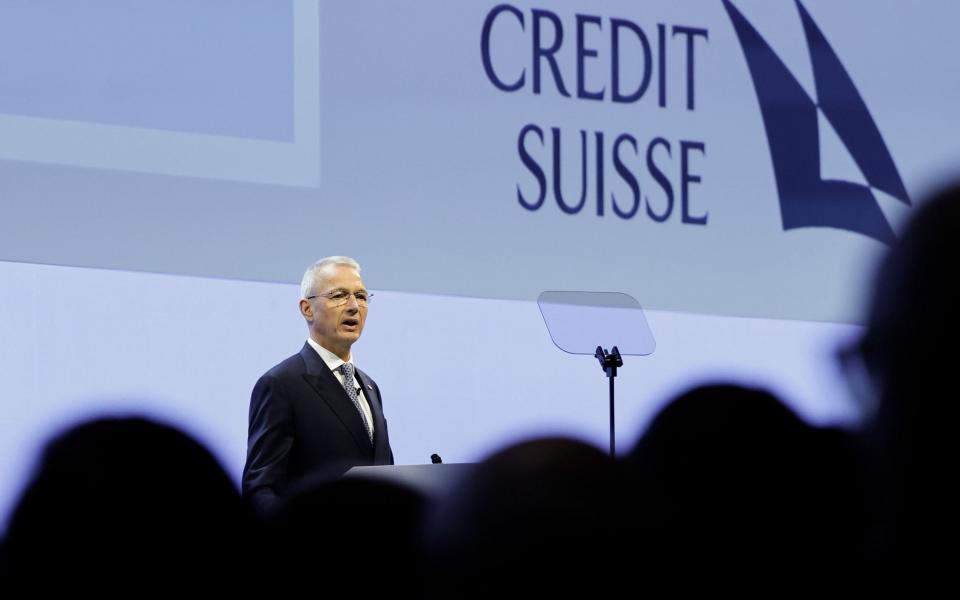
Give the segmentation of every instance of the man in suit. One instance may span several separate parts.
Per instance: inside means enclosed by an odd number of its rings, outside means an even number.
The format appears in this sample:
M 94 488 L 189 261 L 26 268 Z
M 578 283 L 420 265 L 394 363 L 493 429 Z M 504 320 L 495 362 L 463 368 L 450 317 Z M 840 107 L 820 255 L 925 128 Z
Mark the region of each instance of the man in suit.
M 286 359 L 265 373 L 255 385 L 250 402 L 247 459 L 242 478 L 242 492 L 259 511 L 268 512 L 277 507 L 287 489 L 308 475 L 338 475 L 353 466 L 394 464 L 378 386 L 368 375 L 353 366 L 351 348 L 361 335 L 368 311 L 370 296 L 360 276 L 360 265 L 350 257 L 335 256 L 322 259 L 306 270 L 301 285 L 300 311 L 308 325 L 309 337 L 300 352 Z

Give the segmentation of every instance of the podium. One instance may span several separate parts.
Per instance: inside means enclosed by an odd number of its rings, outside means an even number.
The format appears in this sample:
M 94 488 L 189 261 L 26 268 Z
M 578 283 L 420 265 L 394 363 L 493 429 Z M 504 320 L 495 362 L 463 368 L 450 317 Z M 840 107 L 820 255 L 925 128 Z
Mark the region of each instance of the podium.
M 436 497 L 443 494 L 468 475 L 476 466 L 472 463 L 452 463 L 448 464 L 391 465 L 383 466 L 360 466 L 349 469 L 342 477 L 347 478 L 364 478 L 378 480 L 403 485 L 428 497 Z

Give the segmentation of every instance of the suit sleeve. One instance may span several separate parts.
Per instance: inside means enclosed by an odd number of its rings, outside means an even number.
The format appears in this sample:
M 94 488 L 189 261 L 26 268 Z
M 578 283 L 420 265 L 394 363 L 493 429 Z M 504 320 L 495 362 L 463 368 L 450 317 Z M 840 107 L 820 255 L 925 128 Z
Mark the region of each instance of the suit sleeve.
M 376 383 L 371 381 L 376 390 L 378 401 L 379 399 L 381 413 L 383 418 L 385 438 L 387 440 L 389 455 L 389 461 L 387 464 L 391 465 L 395 464 L 392 448 L 389 444 L 389 436 L 386 415 L 383 405 L 382 396 L 379 387 Z
M 258 380 L 251 395 L 249 419 L 247 459 L 242 479 L 242 493 L 258 511 L 268 512 L 277 506 L 281 486 L 287 481 L 291 450 L 294 442 L 294 428 L 291 402 L 280 381 L 273 377 L 265 375 Z

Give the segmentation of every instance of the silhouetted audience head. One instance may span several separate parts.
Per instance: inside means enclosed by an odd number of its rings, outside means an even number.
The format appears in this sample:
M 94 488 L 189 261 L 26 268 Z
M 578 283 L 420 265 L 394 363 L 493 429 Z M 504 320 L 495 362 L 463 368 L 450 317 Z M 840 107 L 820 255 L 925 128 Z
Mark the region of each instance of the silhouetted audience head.
M 288 575 L 276 583 L 278 591 L 285 588 L 293 591 L 308 589 L 329 593 L 339 588 L 352 591 L 363 597 L 390 594 L 404 597 L 418 590 L 419 570 L 421 566 L 419 536 L 422 515 L 427 508 L 427 501 L 420 493 L 402 485 L 383 480 L 349 476 L 342 479 L 306 482 L 296 489 L 270 519 L 272 541 L 270 555 L 261 554 L 261 561 Z
M 939 192 L 918 206 L 897 242 L 883 260 L 875 278 L 865 334 L 856 349 L 867 368 L 878 408 L 867 430 L 881 472 L 875 496 L 883 501 L 881 519 L 885 544 L 894 557 L 924 560 L 944 536 L 952 540 L 957 531 L 955 515 L 958 498 L 949 474 L 957 457 L 957 385 L 955 375 L 958 353 L 956 349 L 960 333 L 960 289 L 955 282 L 960 271 L 960 183 Z
M 882 393 L 914 395 L 917 390 L 938 391 L 953 394 L 953 368 L 957 354 L 954 349 L 960 334 L 960 286 L 954 286 L 960 264 L 960 184 L 941 192 L 919 206 L 904 230 L 898 242 L 885 257 L 875 277 L 866 330 L 859 349 Z M 882 405 L 882 411 L 901 413 L 905 416 L 927 420 L 939 411 L 953 411 L 954 402 L 895 402 Z
M 638 562 L 694 569 L 718 567 L 750 581 L 762 572 L 809 571 L 858 561 L 862 537 L 860 485 L 856 463 L 841 432 L 810 427 L 769 392 L 730 385 L 713 385 L 695 388 L 672 401 L 656 416 L 627 459 L 638 497 L 633 523 Z
M 460 595 L 485 598 L 508 589 L 533 588 L 540 594 L 569 591 L 571 586 L 600 584 L 601 567 L 619 556 L 612 543 L 619 534 L 620 503 L 618 466 L 610 457 L 594 447 L 570 439 L 550 438 L 523 442 L 497 452 L 479 464 L 439 505 L 426 527 L 426 541 L 434 571 L 432 575 L 435 596 Z
M 228 587 L 240 564 L 242 542 L 247 541 L 246 514 L 236 488 L 214 457 L 192 438 L 170 427 L 139 418 L 105 418 L 78 425 L 55 438 L 45 447 L 37 470 L 11 516 L 6 542 L 9 575 L 14 586 L 29 586 L 35 590 L 67 584 L 75 589 L 126 590 L 132 596 L 146 591 L 198 582 Z

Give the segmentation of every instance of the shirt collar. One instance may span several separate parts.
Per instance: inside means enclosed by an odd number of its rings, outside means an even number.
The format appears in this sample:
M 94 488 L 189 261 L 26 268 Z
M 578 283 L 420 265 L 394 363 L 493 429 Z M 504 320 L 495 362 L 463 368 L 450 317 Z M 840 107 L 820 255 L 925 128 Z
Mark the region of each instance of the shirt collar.
M 352 352 L 347 361 L 344 361 L 339 357 L 319 344 L 311 338 L 307 338 L 307 342 L 318 354 L 331 371 L 336 372 L 343 363 L 348 362 L 353 364 L 352 356 Z

